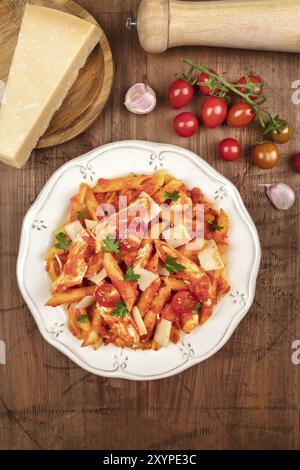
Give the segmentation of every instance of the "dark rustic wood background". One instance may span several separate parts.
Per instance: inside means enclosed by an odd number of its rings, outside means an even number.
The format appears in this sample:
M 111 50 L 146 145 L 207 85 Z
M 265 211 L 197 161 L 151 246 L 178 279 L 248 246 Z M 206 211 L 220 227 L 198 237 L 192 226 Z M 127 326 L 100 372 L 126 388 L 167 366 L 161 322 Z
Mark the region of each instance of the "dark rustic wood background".
M 31 449 L 154 449 L 295 449 L 300 447 L 299 419 L 300 367 L 291 363 L 291 343 L 300 337 L 299 308 L 299 202 L 287 213 L 281 213 L 271 207 L 259 184 L 282 181 L 290 184 L 299 192 L 300 175 L 293 172 L 290 157 L 300 149 L 298 109 L 291 101 L 293 80 L 300 79 L 300 55 L 202 48 L 179 48 L 157 56 L 147 55 L 139 45 L 136 33 L 127 31 L 124 26 L 126 18 L 136 13 L 139 0 L 79 0 L 98 20 L 108 35 L 114 56 L 115 77 L 111 95 L 103 113 L 91 127 L 79 137 L 59 147 L 37 151 L 22 171 L 15 170 L 1 164 L 0 202 L 1 206 L 0 313 L 0 338 L 7 344 L 7 365 L 0 365 L 0 449 Z M 151 382 L 135 382 L 97 377 L 82 370 L 44 341 L 18 290 L 15 271 L 21 224 L 24 215 L 52 173 L 68 160 L 100 145 L 123 139 L 145 139 L 181 145 L 199 154 L 228 178 L 238 187 L 259 231 L 263 255 L 254 304 L 248 314 L 225 347 L 213 357 L 175 377 Z M 272 172 L 264 172 L 251 165 L 248 154 L 249 144 L 256 142 L 256 129 L 230 130 L 226 127 L 211 131 L 201 128 L 195 137 L 185 140 L 175 136 L 170 126 L 175 112 L 168 108 L 165 98 L 167 88 L 175 72 L 180 70 L 181 57 L 189 57 L 220 71 L 225 70 L 232 79 L 238 79 L 244 69 L 252 69 L 266 80 L 270 108 L 288 118 L 295 126 L 295 135 L 290 144 L 282 147 L 282 162 Z M 125 90 L 136 81 L 148 81 L 158 93 L 159 102 L 155 111 L 148 116 L 138 117 L 127 112 L 123 105 Z M 226 164 L 218 159 L 215 144 L 228 135 L 239 137 L 246 154 L 236 163 Z

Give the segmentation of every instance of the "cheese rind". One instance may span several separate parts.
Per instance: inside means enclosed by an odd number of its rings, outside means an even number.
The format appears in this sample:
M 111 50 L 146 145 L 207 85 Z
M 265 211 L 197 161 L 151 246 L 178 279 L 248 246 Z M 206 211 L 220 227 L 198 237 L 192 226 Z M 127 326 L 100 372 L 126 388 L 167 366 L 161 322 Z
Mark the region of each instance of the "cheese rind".
M 99 40 L 101 31 L 96 26 L 80 18 L 61 11 L 40 6 L 27 4 L 22 22 L 17 44 L 5 90 L 3 101 L 0 110 L 0 159 L 7 164 L 19 168 L 23 166 L 29 157 L 39 138 L 46 130 L 55 111 L 59 108 L 91 51 Z

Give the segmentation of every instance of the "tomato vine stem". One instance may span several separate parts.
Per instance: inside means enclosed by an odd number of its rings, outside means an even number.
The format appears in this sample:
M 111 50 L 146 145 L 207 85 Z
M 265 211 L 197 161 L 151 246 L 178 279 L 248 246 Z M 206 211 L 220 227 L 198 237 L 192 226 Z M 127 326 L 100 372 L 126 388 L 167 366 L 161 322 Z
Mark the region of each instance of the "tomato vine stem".
M 189 59 L 183 59 L 183 63 L 191 66 L 188 75 L 190 78 L 194 70 L 197 70 L 206 73 L 216 83 L 216 78 L 221 87 L 223 93 L 225 88 L 226 89 L 239 97 L 250 106 L 256 115 L 259 124 L 264 131 L 264 135 L 270 134 L 273 130 L 280 131 L 286 124 L 285 120 L 280 119 L 278 115 L 274 117 L 265 109 L 261 106 L 266 100 L 266 95 L 260 96 L 258 93 L 256 97 L 261 99 L 257 102 L 249 97 L 256 93 L 250 89 L 247 93 L 243 93 L 236 84 L 230 82 L 225 79 L 223 74 L 218 74 L 217 72 L 211 71 L 208 67 L 200 65 Z M 267 120 L 264 119 L 264 114 L 267 118 Z

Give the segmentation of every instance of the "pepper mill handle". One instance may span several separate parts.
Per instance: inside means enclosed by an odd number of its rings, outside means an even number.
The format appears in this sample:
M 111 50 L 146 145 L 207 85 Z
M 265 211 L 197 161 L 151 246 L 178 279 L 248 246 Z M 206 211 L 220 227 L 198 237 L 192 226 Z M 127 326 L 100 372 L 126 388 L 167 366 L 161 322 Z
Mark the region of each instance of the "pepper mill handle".
M 172 47 L 189 45 L 239 48 L 246 49 L 267 50 L 291 52 L 300 52 L 300 0 L 227 0 L 192 2 L 185 2 L 177 0 L 142 0 L 140 4 L 137 19 L 137 27 L 140 44 L 149 53 L 161 53 Z

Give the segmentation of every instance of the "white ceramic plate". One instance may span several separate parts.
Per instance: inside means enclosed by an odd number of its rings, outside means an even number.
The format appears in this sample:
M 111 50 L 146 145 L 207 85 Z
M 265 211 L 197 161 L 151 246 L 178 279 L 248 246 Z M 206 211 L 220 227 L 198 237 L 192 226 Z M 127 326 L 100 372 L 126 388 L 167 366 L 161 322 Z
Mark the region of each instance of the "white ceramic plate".
M 22 228 L 17 270 L 18 285 L 25 301 L 32 313 L 43 337 L 52 345 L 65 354 L 81 367 L 97 375 L 138 380 L 153 380 L 174 375 L 208 358 L 215 353 L 226 343 L 237 326 L 249 309 L 253 300 L 257 275 L 261 256 L 259 240 L 255 226 L 246 209 L 239 193 L 232 183 L 225 178 L 198 156 L 180 147 L 141 141 L 124 141 L 110 144 L 94 150 L 67 163 L 54 173 L 25 217 Z M 183 335 L 181 341 L 176 345 L 172 344 L 158 351 L 134 351 L 128 348 L 121 349 L 111 345 L 103 347 L 96 351 L 89 347 L 81 348 L 78 340 L 68 331 L 65 312 L 61 307 L 53 308 L 44 306 L 49 296 L 50 282 L 44 268 L 44 256 L 53 242 L 53 231 L 65 221 L 68 214 L 70 197 L 77 192 L 81 182 L 93 184 L 100 177 L 108 178 L 126 175 L 131 172 L 138 174 L 149 174 L 164 167 L 173 175 L 183 180 L 188 187 L 198 186 L 202 189 L 206 197 L 218 207 L 222 207 L 228 213 L 230 221 L 230 244 L 228 256 L 229 277 L 231 290 L 217 307 L 213 316 L 202 326 L 197 328 L 189 335 Z

